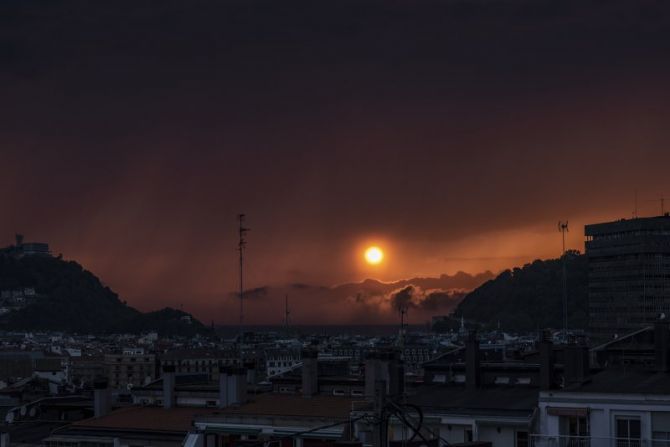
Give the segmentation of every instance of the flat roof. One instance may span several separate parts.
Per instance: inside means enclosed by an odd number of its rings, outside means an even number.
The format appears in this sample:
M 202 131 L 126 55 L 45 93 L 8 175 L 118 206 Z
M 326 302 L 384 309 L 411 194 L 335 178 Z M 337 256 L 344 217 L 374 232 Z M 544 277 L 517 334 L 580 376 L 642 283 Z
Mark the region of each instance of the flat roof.
M 670 215 L 662 215 L 664 216 L 646 217 L 642 217 L 627 219 L 622 219 L 614 221 L 591 224 L 585 225 L 585 234 L 588 235 L 636 230 L 670 229 Z

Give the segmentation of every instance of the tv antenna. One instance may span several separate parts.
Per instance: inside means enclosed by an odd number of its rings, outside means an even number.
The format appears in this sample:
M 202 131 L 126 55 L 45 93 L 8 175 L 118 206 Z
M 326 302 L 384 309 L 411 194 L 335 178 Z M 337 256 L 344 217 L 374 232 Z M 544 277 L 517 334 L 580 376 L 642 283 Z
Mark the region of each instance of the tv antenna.
M 567 268 L 566 264 L 567 260 L 566 253 L 566 233 L 569 231 L 567 219 L 565 222 L 559 221 L 558 224 L 558 229 L 562 234 L 562 271 L 563 293 L 563 316 L 564 336 L 567 337 L 568 329 L 568 307 L 567 284 Z
M 244 259 L 244 252 L 246 245 L 246 241 L 245 236 L 249 229 L 244 227 L 245 214 L 238 214 L 239 228 L 239 241 L 238 243 L 239 259 L 239 326 L 240 344 L 242 344 L 244 331 L 243 329 L 244 321 L 244 295 L 243 297 L 244 289 L 243 275 Z
M 290 311 L 288 301 L 288 295 L 285 295 L 285 305 L 284 320 L 286 336 L 288 337 L 289 331 L 289 321 Z

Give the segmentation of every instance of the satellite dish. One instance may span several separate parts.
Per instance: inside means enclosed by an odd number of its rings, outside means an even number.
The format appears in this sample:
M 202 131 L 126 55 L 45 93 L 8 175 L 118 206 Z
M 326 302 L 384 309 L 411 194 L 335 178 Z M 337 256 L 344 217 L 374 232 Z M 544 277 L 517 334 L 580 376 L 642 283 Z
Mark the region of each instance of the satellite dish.
M 29 411 L 29 416 L 32 418 L 36 417 L 37 411 L 36 407 L 31 407 Z
M 8 424 L 12 424 L 15 418 L 15 414 L 13 411 L 9 411 L 11 412 L 8 412 L 5 418 L 6 423 Z
M 20 408 L 20 414 L 21 416 L 25 416 L 27 413 L 27 408 L 25 405 Z
M 664 320 L 666 317 L 666 315 L 663 311 L 660 315 L 660 320 Z

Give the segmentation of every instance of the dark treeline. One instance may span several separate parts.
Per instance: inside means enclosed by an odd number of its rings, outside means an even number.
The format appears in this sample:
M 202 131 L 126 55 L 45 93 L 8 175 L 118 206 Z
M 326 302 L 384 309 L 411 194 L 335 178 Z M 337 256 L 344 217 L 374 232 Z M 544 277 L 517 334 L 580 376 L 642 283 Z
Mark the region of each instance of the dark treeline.
M 501 329 L 511 331 L 533 331 L 544 328 L 561 328 L 563 324 L 563 303 L 562 258 L 549 260 L 537 260 L 522 267 L 504 271 L 494 279 L 488 281 L 467 295 L 457 308 L 453 315 L 457 319 L 463 316 L 466 321 L 479 322 L 487 328 L 497 328 L 499 323 Z M 588 300 L 587 291 L 587 261 L 585 256 L 576 251 L 569 251 L 565 256 L 567 272 L 568 307 L 569 329 L 583 329 L 587 323 Z

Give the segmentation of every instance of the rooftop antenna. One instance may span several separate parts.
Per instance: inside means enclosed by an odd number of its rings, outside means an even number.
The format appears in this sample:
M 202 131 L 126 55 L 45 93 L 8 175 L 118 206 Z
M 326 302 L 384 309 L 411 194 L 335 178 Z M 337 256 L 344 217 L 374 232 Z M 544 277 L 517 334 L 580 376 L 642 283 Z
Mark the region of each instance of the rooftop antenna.
M 562 271 L 563 293 L 563 324 L 564 336 L 568 337 L 567 336 L 568 328 L 568 307 L 567 284 L 566 247 L 565 243 L 566 233 L 569 231 L 568 226 L 568 221 L 566 220 L 565 222 L 559 221 L 558 224 L 558 229 L 562 234 Z
M 244 287 L 243 278 L 244 256 L 244 250 L 246 245 L 245 234 L 250 230 L 244 227 L 245 214 L 238 214 L 239 228 L 239 240 L 238 244 L 239 258 L 239 306 L 239 326 L 240 344 L 243 344 L 243 338 L 244 310 L 243 299 Z
M 634 194 L 634 211 L 633 216 L 634 218 L 638 218 L 638 193 L 637 189 L 635 189 Z
M 400 314 L 400 322 L 399 341 L 399 345 L 401 349 L 403 357 L 404 355 L 405 331 L 405 317 L 408 311 L 408 306 L 405 304 L 398 304 L 398 310 Z
M 286 293 L 285 298 L 285 316 L 284 320 L 285 324 L 285 329 L 286 335 L 288 338 L 289 330 L 289 320 L 290 312 L 288 302 L 288 296 Z
M 664 197 L 663 194 L 661 194 L 660 199 L 661 212 L 661 216 L 665 215 L 664 201 Z

